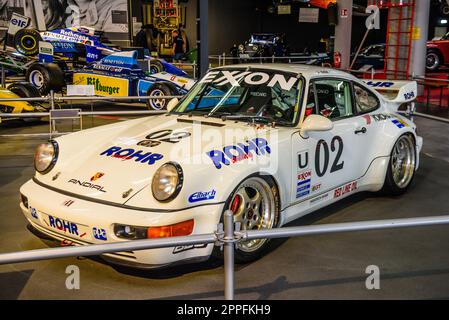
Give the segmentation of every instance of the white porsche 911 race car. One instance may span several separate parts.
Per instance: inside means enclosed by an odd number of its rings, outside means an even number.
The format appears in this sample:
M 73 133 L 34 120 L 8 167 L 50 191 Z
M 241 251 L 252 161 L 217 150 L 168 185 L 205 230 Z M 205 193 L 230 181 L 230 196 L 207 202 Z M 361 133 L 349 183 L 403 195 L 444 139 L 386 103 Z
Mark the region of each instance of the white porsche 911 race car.
M 317 67 L 273 64 L 269 65 L 238 65 L 212 69 L 189 92 L 181 101 L 170 101 L 169 106 L 171 111 L 164 115 L 142 118 L 95 128 L 60 137 L 38 147 L 35 156 L 36 175 L 21 187 L 21 207 L 34 232 L 73 245 L 81 245 L 208 233 L 214 233 L 225 210 L 230 209 L 243 230 L 275 228 L 357 192 L 366 191 L 384 191 L 396 196 L 405 192 L 411 183 L 419 164 L 419 155 L 423 141 L 417 134 L 415 123 L 397 113 L 400 105 L 413 101 L 417 93 L 416 82 L 372 81 L 365 83 L 347 73 Z M 202 260 L 218 253 L 212 244 L 105 254 L 104 259 L 120 264 L 144 268 L 151 268 Z M 249 262 L 263 255 L 271 244 L 270 240 L 262 239 L 238 243 L 235 255 L 237 262 Z

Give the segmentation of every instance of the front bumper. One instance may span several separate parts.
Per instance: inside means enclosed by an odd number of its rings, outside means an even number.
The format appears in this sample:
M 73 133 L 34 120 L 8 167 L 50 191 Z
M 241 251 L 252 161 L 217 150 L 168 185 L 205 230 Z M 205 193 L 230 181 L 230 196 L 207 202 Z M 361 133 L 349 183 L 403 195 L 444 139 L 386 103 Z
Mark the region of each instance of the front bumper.
M 28 200 L 28 208 L 22 202 L 20 206 L 23 213 L 31 225 L 38 233 L 61 242 L 61 245 L 84 245 L 119 242 L 128 240 L 116 237 L 113 228 L 114 223 L 135 226 L 160 226 L 169 225 L 192 219 L 196 222 L 192 234 L 214 233 L 223 209 L 223 204 L 218 204 L 199 207 L 189 210 L 183 210 L 175 212 L 163 213 L 136 211 L 107 205 L 67 196 L 39 185 L 30 180 L 21 187 L 20 191 Z M 190 247 L 179 247 L 112 253 L 101 255 L 104 259 L 117 264 L 140 268 L 155 268 L 182 263 L 195 262 L 207 259 L 213 250 L 213 244 Z

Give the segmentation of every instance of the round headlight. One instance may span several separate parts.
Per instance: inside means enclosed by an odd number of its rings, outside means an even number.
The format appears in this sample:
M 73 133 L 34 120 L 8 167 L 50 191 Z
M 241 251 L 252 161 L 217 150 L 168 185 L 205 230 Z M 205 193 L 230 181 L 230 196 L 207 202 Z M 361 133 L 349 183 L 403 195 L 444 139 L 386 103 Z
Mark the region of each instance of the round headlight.
M 253 45 L 253 48 L 251 48 L 255 51 L 258 51 L 259 50 L 259 46 L 257 45 Z
M 58 154 L 58 144 L 54 141 L 49 141 L 48 143 L 42 144 L 37 147 L 34 158 L 34 166 L 37 172 L 44 174 L 48 172 L 52 169 L 56 162 Z
M 181 168 L 177 163 L 170 162 L 161 166 L 156 172 L 153 178 L 152 183 L 152 192 L 155 199 L 162 202 L 169 201 L 175 198 L 179 193 L 182 187 L 183 181 L 183 173 Z
M 238 49 L 240 52 L 244 52 L 245 50 L 245 48 L 243 44 L 240 44 L 238 47 Z

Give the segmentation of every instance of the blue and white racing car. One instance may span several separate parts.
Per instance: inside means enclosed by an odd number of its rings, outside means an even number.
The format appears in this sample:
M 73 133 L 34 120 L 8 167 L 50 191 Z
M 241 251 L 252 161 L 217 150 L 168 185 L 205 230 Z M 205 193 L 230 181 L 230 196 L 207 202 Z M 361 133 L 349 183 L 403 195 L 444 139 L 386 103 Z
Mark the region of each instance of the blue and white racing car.
M 167 72 L 151 73 L 151 60 L 138 60 L 136 51 L 115 53 L 102 59 L 98 63 L 93 63 L 84 68 L 73 72 L 73 84 L 78 85 L 94 85 L 95 95 L 114 97 L 139 96 L 163 96 L 184 95 L 196 82 L 189 78 L 172 74 Z M 167 103 L 167 99 L 150 99 L 147 104 L 149 109 L 158 110 L 164 109 Z

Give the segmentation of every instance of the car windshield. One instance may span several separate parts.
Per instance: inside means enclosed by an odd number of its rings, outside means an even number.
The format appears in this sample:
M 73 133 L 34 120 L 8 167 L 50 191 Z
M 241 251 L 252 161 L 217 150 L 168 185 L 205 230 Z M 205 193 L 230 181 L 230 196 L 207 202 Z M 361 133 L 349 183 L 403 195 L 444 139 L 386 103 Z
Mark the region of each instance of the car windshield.
M 176 114 L 196 114 L 213 117 L 220 117 L 227 119 L 256 122 L 276 123 L 280 125 L 291 125 L 296 123 L 299 112 L 303 82 L 302 77 L 297 74 L 271 70 L 237 69 L 233 68 L 212 71 L 207 74 L 193 87 L 182 101 L 172 112 Z

